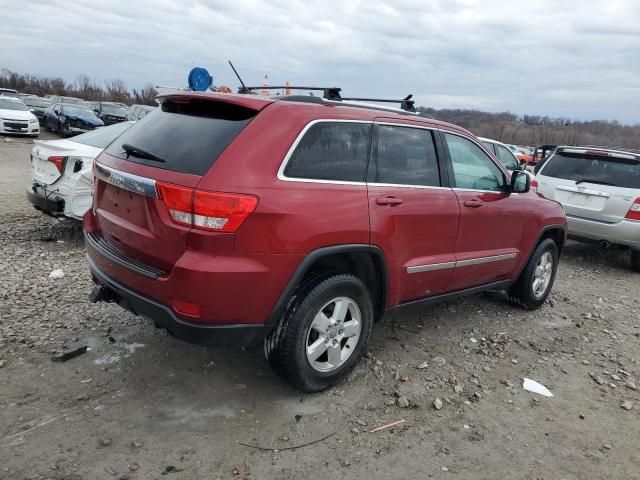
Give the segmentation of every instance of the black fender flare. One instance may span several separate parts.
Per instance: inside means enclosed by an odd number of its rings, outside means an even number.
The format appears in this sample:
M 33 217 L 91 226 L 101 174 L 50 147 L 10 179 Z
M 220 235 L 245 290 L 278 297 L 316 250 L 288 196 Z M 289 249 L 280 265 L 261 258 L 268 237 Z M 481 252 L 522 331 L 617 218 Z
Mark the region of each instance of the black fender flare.
M 382 283 L 381 287 L 382 297 L 380 300 L 383 312 L 386 308 L 388 294 L 388 271 L 386 262 L 383 251 L 377 246 L 366 244 L 345 244 L 318 248 L 308 253 L 302 260 L 291 277 L 280 295 L 267 320 L 266 325 L 275 326 L 285 312 L 293 295 L 307 273 L 315 262 L 325 257 L 341 254 L 356 253 L 364 253 L 373 255 L 377 260 L 378 265 L 380 266 Z

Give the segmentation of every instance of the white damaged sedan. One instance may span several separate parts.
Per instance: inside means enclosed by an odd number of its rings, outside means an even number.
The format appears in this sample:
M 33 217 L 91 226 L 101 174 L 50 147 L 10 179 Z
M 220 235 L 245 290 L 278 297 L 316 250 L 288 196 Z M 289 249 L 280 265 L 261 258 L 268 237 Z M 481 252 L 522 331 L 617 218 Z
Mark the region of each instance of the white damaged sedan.
M 0 133 L 8 134 L 27 135 L 37 137 L 40 132 L 39 122 L 37 118 L 22 101 L 21 99 L 7 96 L 0 96 Z
M 26 196 L 36 209 L 53 216 L 65 216 L 80 221 L 92 203 L 93 174 L 92 172 L 94 160 L 106 147 L 135 122 L 128 121 L 97 129 L 68 139 L 45 141 L 35 140 L 31 155 L 32 183 L 27 187 Z

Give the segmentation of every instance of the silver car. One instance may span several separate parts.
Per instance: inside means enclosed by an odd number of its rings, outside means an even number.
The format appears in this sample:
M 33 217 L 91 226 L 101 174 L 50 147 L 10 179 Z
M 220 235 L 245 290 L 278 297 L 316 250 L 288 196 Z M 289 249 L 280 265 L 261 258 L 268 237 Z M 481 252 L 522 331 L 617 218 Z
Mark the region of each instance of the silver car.
M 566 211 L 569 236 L 575 239 L 600 242 L 603 246 L 618 245 L 630 248 L 632 252 L 632 268 L 640 273 L 640 151 L 594 147 L 572 147 L 566 146 L 557 148 L 538 173 L 532 186 L 541 194 L 562 204 Z

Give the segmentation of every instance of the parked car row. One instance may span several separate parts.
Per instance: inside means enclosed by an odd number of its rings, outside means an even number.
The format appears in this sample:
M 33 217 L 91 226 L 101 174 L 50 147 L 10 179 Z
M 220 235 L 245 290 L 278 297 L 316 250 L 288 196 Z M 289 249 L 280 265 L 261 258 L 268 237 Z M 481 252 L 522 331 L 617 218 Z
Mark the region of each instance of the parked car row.
M 35 95 L 21 93 L 9 88 L 0 88 L 0 98 L 3 102 L 2 107 L 5 111 L 0 128 L 0 133 L 21 134 L 37 137 L 40 131 L 40 127 L 34 124 L 32 117 L 27 114 L 14 113 L 18 111 L 30 111 L 37 120 L 38 124 L 59 135 L 63 138 L 86 132 L 105 125 L 112 125 L 120 122 L 133 121 L 141 119 L 157 107 L 135 104 L 128 107 L 123 103 L 98 101 L 88 102 L 78 97 L 50 95 L 41 98 Z M 5 110 L 12 110 L 11 115 Z M 28 126 L 23 125 L 25 119 Z

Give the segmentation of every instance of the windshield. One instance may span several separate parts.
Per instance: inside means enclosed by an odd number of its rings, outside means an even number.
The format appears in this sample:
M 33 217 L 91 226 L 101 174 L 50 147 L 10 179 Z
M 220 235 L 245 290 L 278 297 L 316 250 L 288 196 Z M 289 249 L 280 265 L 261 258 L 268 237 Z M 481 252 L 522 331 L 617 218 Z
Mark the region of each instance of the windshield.
M 105 127 L 101 127 L 95 130 L 77 136 L 73 138 L 73 141 L 79 143 L 103 149 L 113 141 L 121 134 L 134 124 L 131 122 L 123 122 L 117 124 Z
M 585 183 L 599 183 L 628 188 L 640 189 L 640 161 L 630 159 L 614 158 L 566 152 L 558 152 L 549 158 L 540 174 L 545 176 Z
M 74 116 L 85 118 L 91 118 L 95 116 L 95 115 L 84 107 L 71 105 L 65 105 L 63 108 L 63 112 L 65 115 Z
M 108 114 L 111 114 L 121 116 L 126 116 L 127 114 L 127 110 L 123 107 L 120 105 L 102 103 L 102 111 Z
M 12 110 L 25 111 L 29 110 L 23 102 L 0 97 L 0 109 Z
M 46 108 L 50 106 L 50 102 L 46 100 L 42 99 L 32 98 L 27 98 L 23 100 L 25 101 L 24 102 L 27 106 L 32 107 Z
M 63 103 L 72 104 L 76 104 L 80 105 L 85 103 L 82 99 L 71 97 L 61 97 L 62 104 Z

